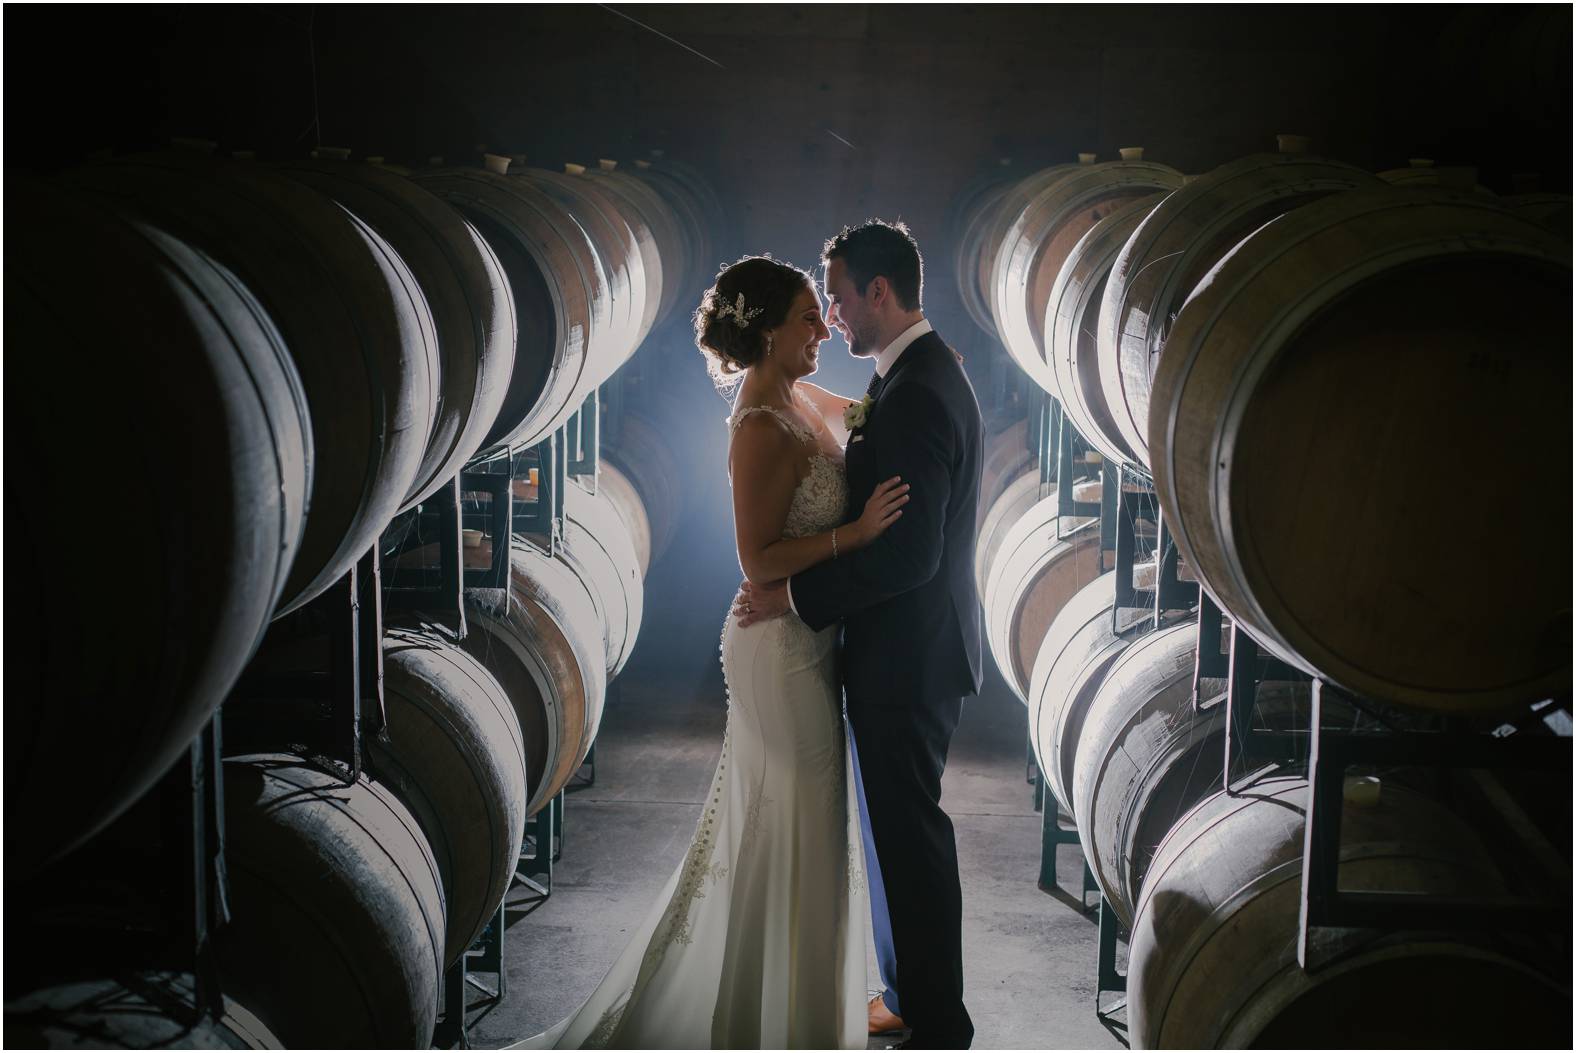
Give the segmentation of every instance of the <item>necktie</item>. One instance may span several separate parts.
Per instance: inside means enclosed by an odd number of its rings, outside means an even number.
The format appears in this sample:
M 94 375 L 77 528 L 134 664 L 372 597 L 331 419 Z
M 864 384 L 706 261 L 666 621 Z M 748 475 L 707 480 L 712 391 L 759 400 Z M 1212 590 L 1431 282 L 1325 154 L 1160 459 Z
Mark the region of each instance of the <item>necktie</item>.
M 866 397 L 873 400 L 876 396 L 883 380 L 882 376 L 877 372 L 873 372 L 866 393 Z

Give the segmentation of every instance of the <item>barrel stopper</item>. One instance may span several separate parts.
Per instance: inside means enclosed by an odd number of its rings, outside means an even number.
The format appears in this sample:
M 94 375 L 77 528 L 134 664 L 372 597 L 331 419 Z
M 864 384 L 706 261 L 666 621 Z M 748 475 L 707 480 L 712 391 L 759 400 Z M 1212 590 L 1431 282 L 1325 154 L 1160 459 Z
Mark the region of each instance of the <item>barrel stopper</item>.
M 1090 165 L 1095 163 L 1097 155 L 1092 152 L 1081 152 L 1077 154 L 1077 160 L 1080 165 Z
M 1276 136 L 1278 152 L 1284 154 L 1310 154 L 1312 148 L 1311 137 L 1303 135 L 1287 134 L 1280 134 Z
M 486 170 L 495 174 L 503 175 L 507 174 L 512 159 L 506 156 L 489 153 L 484 153 L 483 159 Z
M 564 166 L 565 173 L 571 175 L 584 175 L 588 169 L 585 165 L 573 163 L 566 163 Z
M 604 158 L 598 159 L 598 165 L 601 170 L 609 172 L 616 170 L 618 163 L 616 160 Z
M 1123 161 L 1135 162 L 1143 159 L 1144 148 L 1140 147 L 1129 147 L 1125 148 L 1119 148 L 1119 155 Z

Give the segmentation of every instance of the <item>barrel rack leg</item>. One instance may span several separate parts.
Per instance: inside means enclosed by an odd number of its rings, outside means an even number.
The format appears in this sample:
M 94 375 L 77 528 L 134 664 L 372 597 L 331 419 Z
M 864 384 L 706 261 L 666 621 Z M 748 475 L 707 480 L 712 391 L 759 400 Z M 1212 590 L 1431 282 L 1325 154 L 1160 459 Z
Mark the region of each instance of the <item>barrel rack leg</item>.
M 527 889 L 530 895 L 512 905 L 532 910 L 551 896 L 553 864 L 562 857 L 562 844 L 563 790 L 535 815 L 527 819 L 524 838 L 513 882 Z
M 1051 892 L 1060 888 L 1056 872 L 1057 860 L 1057 850 L 1064 845 L 1071 845 L 1082 849 L 1078 829 L 1062 827 L 1055 799 L 1047 795 L 1042 815 L 1041 859 L 1038 886 L 1042 891 Z M 1099 890 L 1087 865 L 1084 861 L 1082 887 L 1079 899 L 1085 911 L 1089 910 L 1088 893 Z
M 500 904 L 489 924 L 477 939 L 443 975 L 443 1013 L 434 1035 L 434 1047 L 470 1049 L 465 1014 L 476 1005 L 489 1005 L 501 1001 L 507 993 L 506 976 L 502 959 L 503 942 L 506 922 L 504 905 Z M 490 988 L 477 977 L 478 972 L 496 975 L 496 988 Z M 468 990 L 480 991 L 483 996 L 479 1003 L 469 1003 L 467 999 Z
M 1113 1016 L 1127 1007 L 1127 975 L 1117 969 L 1117 943 L 1127 935 L 1119 931 L 1121 927 L 1110 901 L 1102 895 L 1099 904 L 1099 915 L 1097 977 L 1095 996 L 1096 1015 L 1107 1028 L 1124 1027 L 1112 1020 Z M 1106 1005 L 1103 997 L 1108 994 L 1120 994 L 1119 998 Z
M 1026 774 L 1026 782 L 1032 787 L 1031 796 L 1033 810 L 1037 812 L 1041 811 L 1044 805 L 1045 798 L 1044 791 L 1044 780 L 1033 751 L 1033 743 L 1032 738 L 1027 745 Z

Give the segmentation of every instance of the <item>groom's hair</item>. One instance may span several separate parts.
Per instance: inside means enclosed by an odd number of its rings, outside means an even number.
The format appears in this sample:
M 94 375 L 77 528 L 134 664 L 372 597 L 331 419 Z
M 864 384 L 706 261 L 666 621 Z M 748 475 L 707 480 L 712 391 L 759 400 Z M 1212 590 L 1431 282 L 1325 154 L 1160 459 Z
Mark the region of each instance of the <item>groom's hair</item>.
M 922 258 L 917 243 L 903 222 L 889 223 L 876 218 L 854 227 L 847 227 L 825 243 L 821 256 L 822 264 L 841 258 L 859 294 L 863 296 L 871 280 L 878 276 L 885 277 L 904 310 L 915 310 L 921 308 L 923 287 Z

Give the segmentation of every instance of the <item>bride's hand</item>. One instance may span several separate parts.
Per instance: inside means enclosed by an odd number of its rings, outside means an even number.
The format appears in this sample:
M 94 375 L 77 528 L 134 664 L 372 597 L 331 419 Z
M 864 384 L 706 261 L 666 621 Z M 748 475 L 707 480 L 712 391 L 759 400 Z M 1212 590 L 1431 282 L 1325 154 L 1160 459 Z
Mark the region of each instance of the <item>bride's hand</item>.
M 895 522 L 902 514 L 901 507 L 909 501 L 910 485 L 901 483 L 901 478 L 894 476 L 878 486 L 867 501 L 862 516 L 844 529 L 850 532 L 848 548 L 861 548 L 870 544 Z

